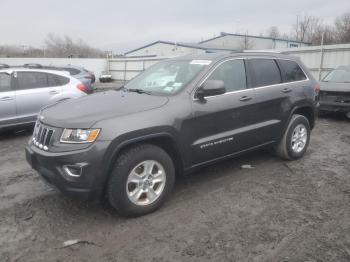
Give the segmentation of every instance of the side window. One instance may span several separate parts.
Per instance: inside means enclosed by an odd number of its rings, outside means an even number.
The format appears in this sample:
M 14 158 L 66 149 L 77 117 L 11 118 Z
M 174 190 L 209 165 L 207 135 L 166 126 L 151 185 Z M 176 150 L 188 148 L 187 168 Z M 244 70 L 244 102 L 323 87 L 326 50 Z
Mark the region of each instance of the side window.
M 241 59 L 237 60 L 233 60 L 225 62 L 216 68 L 211 74 L 208 79 L 209 80 L 221 80 L 224 82 L 227 93 L 228 92 L 236 91 L 240 90 L 245 89 L 247 88 L 246 79 L 246 75 L 244 61 Z
M 0 92 L 12 91 L 11 90 L 11 75 L 4 73 L 0 73 Z
M 18 88 L 19 90 L 30 89 L 39 88 L 48 87 L 47 79 L 47 75 L 45 73 L 37 72 L 17 72 Z
M 305 80 L 306 78 L 305 74 L 304 73 L 300 67 L 295 61 L 287 60 L 278 60 L 278 61 L 282 68 L 282 73 L 284 82 L 289 82 Z
M 47 74 L 48 78 L 48 86 L 52 87 L 57 86 L 62 86 L 67 84 L 68 82 L 69 84 L 69 78 L 68 78 L 61 76 L 53 74 Z
M 281 83 L 281 78 L 280 71 L 277 65 L 275 60 L 271 59 L 252 59 L 250 60 L 249 61 L 250 67 L 253 72 L 254 77 L 255 81 L 254 87 L 256 87 L 272 85 Z

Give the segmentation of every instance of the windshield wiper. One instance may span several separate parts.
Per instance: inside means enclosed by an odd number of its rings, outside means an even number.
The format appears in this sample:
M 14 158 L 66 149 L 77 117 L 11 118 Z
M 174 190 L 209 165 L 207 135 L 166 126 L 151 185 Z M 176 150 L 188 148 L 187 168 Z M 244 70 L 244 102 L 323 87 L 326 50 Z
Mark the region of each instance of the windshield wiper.
M 127 91 L 131 92 L 135 92 L 139 94 L 144 94 L 151 95 L 152 93 L 152 92 L 141 89 L 136 89 L 138 88 L 134 89 L 130 88 L 131 89 L 126 88 Z

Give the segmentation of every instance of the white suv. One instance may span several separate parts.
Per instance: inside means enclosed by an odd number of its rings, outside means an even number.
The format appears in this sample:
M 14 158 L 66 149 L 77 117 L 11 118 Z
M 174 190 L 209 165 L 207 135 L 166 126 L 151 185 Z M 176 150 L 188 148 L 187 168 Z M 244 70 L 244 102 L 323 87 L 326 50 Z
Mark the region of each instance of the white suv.
M 8 68 L 0 69 L 0 129 L 9 127 L 34 123 L 41 108 L 48 105 L 64 100 L 74 98 L 78 98 L 86 95 L 87 88 L 78 80 L 70 76 L 68 72 L 41 69 L 19 68 Z

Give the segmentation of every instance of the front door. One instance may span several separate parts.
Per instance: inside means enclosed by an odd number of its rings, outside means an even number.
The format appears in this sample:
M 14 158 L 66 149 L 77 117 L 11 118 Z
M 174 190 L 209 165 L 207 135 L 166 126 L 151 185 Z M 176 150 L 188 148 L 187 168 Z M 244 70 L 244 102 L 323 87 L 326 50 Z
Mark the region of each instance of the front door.
M 17 114 L 22 122 L 32 122 L 36 120 L 37 115 L 42 107 L 46 105 L 51 101 L 53 96 L 57 96 L 61 91 L 61 87 L 49 87 L 48 78 L 47 74 L 42 72 L 25 71 L 21 72 L 17 72 L 16 102 L 17 108 Z
M 16 113 L 15 92 L 11 86 L 12 81 L 12 77 L 10 73 L 7 73 L 4 72 L 0 73 L 0 127 L 15 124 L 16 120 Z
M 243 59 L 236 59 L 226 61 L 217 66 L 209 76 L 207 80 L 221 80 L 225 83 L 226 92 L 225 94 L 198 99 L 194 98 L 192 107 L 193 109 L 193 118 L 188 121 L 190 136 L 188 141 L 191 146 L 192 158 L 192 164 L 193 166 L 223 157 L 234 153 L 239 152 L 256 145 L 256 140 L 254 137 L 254 121 L 253 116 L 255 109 L 255 95 L 254 90 L 247 87 L 247 80 L 246 76 L 245 63 Z

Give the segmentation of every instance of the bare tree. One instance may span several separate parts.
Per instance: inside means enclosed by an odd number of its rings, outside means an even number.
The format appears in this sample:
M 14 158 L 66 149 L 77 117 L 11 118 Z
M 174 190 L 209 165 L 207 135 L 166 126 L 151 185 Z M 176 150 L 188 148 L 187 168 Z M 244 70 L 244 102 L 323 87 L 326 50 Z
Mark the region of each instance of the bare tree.
M 103 57 L 104 53 L 99 49 L 93 48 L 88 45 L 81 40 L 74 42 L 72 38 L 68 36 L 61 37 L 53 34 L 48 34 L 46 41 L 46 52 L 48 56 L 57 57 L 80 57 L 84 58 L 93 57 Z
M 241 51 L 242 50 L 246 50 L 253 49 L 254 47 L 254 43 L 252 39 L 248 37 L 247 32 L 241 41 L 240 46 Z
M 311 36 L 310 41 L 312 44 L 313 45 L 321 45 L 322 41 L 322 37 L 323 39 L 323 44 L 334 44 L 336 41 L 335 32 L 334 27 L 327 25 L 318 25 L 320 26 L 316 27 L 312 35 Z
M 275 39 L 280 37 L 280 35 L 281 35 L 277 26 L 271 26 L 267 31 L 268 36 Z
M 311 16 L 305 15 L 305 16 L 301 18 L 297 17 L 297 23 L 294 25 L 294 29 L 295 33 L 294 37 L 297 41 L 306 42 L 311 42 L 311 40 L 315 31 L 319 30 L 319 28 L 322 23 L 322 22 L 319 18 Z
M 337 17 L 335 20 L 335 27 L 337 42 L 340 43 L 350 43 L 350 13 L 346 13 L 342 15 Z

